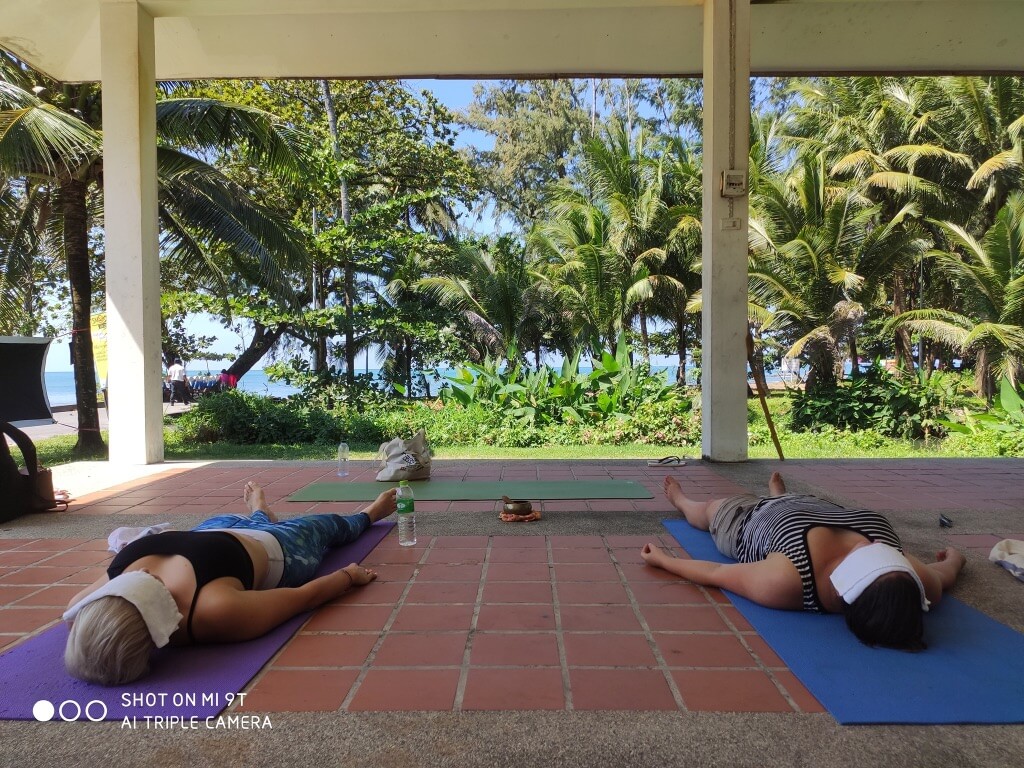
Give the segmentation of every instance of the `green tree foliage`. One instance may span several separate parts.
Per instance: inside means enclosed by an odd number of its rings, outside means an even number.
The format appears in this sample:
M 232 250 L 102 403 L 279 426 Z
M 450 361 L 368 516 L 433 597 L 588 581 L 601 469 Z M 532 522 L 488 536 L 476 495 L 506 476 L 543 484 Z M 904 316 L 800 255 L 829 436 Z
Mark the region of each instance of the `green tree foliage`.
M 460 118 L 466 126 L 493 136 L 494 144 L 490 149 L 470 148 L 468 155 L 498 213 L 509 216 L 523 232 L 547 215 L 552 185 L 570 175 L 581 143 L 595 133 L 593 94 L 588 94 L 590 81 L 564 79 L 523 81 L 503 80 L 493 85 L 478 84 L 474 87 L 475 101 Z
M 21 228 L 11 236 L 5 261 L 15 269 L 5 269 L 0 294 L 0 312 L 9 317 L 14 310 L 26 311 L 24 285 L 37 257 L 62 260 L 68 278 L 79 433 L 76 452 L 84 457 L 105 451 L 99 430 L 90 321 L 94 299 L 94 277 L 103 247 L 93 241 L 93 229 L 101 223 L 103 154 L 99 87 L 94 84 L 66 84 L 54 82 L 4 56 L 0 82 L 0 170 L 7 179 L 25 179 L 19 198 Z M 302 153 L 293 133 L 281 129 L 267 113 L 200 99 L 160 101 L 157 106 L 159 209 L 163 254 L 168 263 L 208 281 L 218 276 L 207 254 L 219 248 L 241 269 L 249 268 L 270 282 L 281 277 L 277 267 L 281 261 L 301 262 L 305 252 L 284 221 L 271 210 L 258 204 L 244 189 L 195 156 L 218 145 L 235 145 L 241 157 L 272 170 L 293 169 L 301 163 Z M 28 235 L 28 222 L 47 237 Z

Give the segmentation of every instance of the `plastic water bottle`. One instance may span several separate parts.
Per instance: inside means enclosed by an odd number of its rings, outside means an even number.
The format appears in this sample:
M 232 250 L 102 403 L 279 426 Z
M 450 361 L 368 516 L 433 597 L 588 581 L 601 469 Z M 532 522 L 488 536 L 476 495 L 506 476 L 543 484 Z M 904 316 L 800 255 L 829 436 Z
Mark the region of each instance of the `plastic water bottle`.
M 400 546 L 413 546 L 417 543 L 413 490 L 408 486 L 408 481 L 402 480 L 399 484 L 396 497 L 399 540 Z
M 340 477 L 344 477 L 349 475 L 349 461 L 350 451 L 347 442 L 343 441 L 339 443 L 337 457 L 337 475 Z

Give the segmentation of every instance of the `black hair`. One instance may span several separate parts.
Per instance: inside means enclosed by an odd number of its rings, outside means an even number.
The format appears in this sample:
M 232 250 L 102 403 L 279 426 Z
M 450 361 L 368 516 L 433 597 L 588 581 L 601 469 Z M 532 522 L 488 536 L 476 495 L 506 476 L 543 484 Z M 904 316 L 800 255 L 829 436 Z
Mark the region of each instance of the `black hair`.
M 851 604 L 844 604 L 844 613 L 848 628 L 867 646 L 880 646 L 915 652 L 923 650 L 927 647 L 923 640 L 923 610 L 921 606 L 922 595 L 917 583 L 909 573 L 893 572 L 879 577 Z

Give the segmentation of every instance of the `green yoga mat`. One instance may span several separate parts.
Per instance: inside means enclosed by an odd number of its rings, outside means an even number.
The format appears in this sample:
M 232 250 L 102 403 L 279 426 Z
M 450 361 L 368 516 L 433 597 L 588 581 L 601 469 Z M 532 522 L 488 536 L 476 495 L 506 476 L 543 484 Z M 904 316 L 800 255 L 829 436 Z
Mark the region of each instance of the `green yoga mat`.
M 445 480 L 410 481 L 416 500 L 499 500 L 504 494 L 514 499 L 543 500 L 578 499 L 645 499 L 654 497 L 645 487 L 633 481 L 617 480 L 504 481 L 468 482 Z M 397 482 L 318 482 L 305 487 L 289 497 L 287 501 L 371 501 L 385 489 L 396 486 Z

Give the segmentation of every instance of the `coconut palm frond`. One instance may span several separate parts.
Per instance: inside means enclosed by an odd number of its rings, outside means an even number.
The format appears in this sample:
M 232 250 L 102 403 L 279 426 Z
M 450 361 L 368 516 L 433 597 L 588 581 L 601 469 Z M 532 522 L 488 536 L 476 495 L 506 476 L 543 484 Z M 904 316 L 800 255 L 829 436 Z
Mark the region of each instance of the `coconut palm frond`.
M 890 334 L 902 327 L 959 350 L 964 350 L 967 338 L 974 324 L 969 318 L 946 310 L 926 309 L 908 311 L 889 320 L 883 328 L 883 333 Z
M 1021 160 L 1018 150 L 1006 150 L 989 158 L 982 163 L 967 182 L 967 189 L 980 189 L 990 182 L 991 178 L 996 174 L 1014 168 L 1021 168 Z
M 964 342 L 964 348 L 976 346 L 993 346 L 1004 351 L 1010 351 L 1018 355 L 1024 354 L 1024 329 L 1020 326 L 989 322 L 977 324 L 968 334 Z
M 896 171 L 886 171 L 873 174 L 864 181 L 866 185 L 880 189 L 885 189 L 902 194 L 924 194 L 936 198 L 941 197 L 943 193 L 941 187 L 932 182 L 909 173 Z
M 865 149 L 860 149 L 846 155 L 835 161 L 829 170 L 829 174 L 833 176 L 840 176 L 850 173 L 858 175 L 889 169 L 887 164 L 875 153 Z
M 34 105 L 0 112 L 0 171 L 10 176 L 49 177 L 73 177 L 85 166 L 97 160 L 101 152 L 101 142 L 98 134 L 83 122 L 46 104 L 40 102 Z
M 228 149 L 238 151 L 249 161 L 273 172 L 297 178 L 300 173 L 308 170 L 307 164 L 314 155 L 311 137 L 268 112 L 251 107 L 211 99 L 195 98 L 180 98 L 159 101 L 156 106 L 157 129 L 163 139 L 177 146 L 201 150 Z
M 914 145 L 903 145 L 891 148 L 884 153 L 884 157 L 893 159 L 901 163 L 912 173 L 918 161 L 922 159 L 938 159 L 955 166 L 969 168 L 973 166 L 973 161 L 968 155 L 950 150 L 944 147 L 934 144 L 918 144 Z

